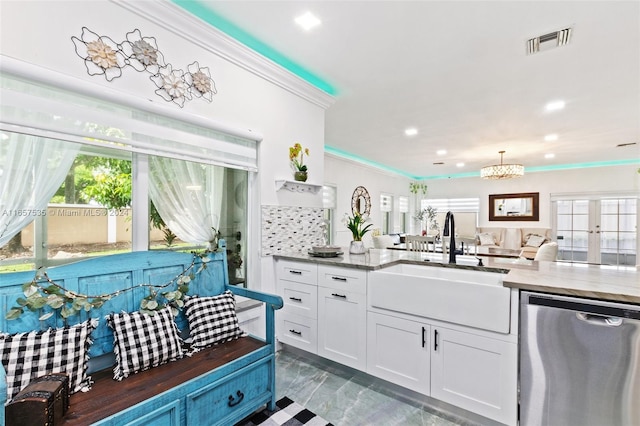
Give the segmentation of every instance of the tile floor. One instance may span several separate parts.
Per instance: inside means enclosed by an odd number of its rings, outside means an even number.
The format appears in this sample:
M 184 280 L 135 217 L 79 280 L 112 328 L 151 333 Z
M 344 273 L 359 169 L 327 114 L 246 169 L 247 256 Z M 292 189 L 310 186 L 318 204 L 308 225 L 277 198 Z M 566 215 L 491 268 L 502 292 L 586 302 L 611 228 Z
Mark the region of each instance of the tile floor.
M 286 349 L 276 352 L 276 388 L 277 398 L 287 396 L 337 426 L 342 425 L 356 426 L 373 425 L 390 426 L 394 425 L 403 426 L 416 425 L 445 426 L 472 425 L 476 424 L 447 413 L 438 413 L 433 409 L 418 401 L 413 401 L 400 395 L 387 383 L 352 369 L 346 368 L 320 358 L 307 355 L 295 350 Z

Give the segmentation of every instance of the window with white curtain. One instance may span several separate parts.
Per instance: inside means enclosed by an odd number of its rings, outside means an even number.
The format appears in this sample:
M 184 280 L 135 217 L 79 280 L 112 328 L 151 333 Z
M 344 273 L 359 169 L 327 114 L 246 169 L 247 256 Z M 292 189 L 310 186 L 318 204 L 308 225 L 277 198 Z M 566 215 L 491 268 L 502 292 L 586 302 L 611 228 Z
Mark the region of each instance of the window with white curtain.
M 453 198 L 451 199 L 426 199 L 421 201 L 421 208 L 425 209 L 430 206 L 436 210 L 436 219 L 439 229 L 443 229 L 446 213 L 450 211 L 454 214 L 455 218 L 456 232 L 459 236 L 468 237 L 475 237 L 478 222 L 479 206 L 479 198 Z
M 0 198 L 0 271 L 28 270 L 43 266 L 72 261 L 82 256 L 91 256 L 122 251 L 156 248 L 189 250 L 203 248 L 220 236 L 227 241 L 230 282 L 244 284 L 248 222 L 249 174 L 257 170 L 257 138 L 247 131 L 236 131 L 186 113 L 123 96 L 122 100 L 108 96 L 110 90 L 89 85 L 85 89 L 69 90 L 64 76 L 59 75 L 60 82 L 29 81 L 3 69 L 0 78 L 1 111 L 0 126 L 0 185 L 4 185 Z M 8 241 L 19 239 L 21 249 L 9 254 Z M 96 246 L 96 251 L 77 252 L 76 247 Z M 66 196 L 75 193 L 83 194 L 70 202 Z M 86 185 L 99 187 L 88 191 Z
M 380 199 L 380 208 L 381 212 L 382 220 L 381 228 L 382 234 L 389 234 L 392 229 L 393 198 L 393 196 L 386 194 L 381 194 Z
M 408 232 L 408 219 L 409 205 L 409 201 L 408 197 L 400 196 L 398 198 L 399 222 L 399 232 L 404 233 Z
M 325 228 L 324 232 L 326 236 L 326 243 L 331 245 L 334 240 L 333 232 L 334 228 L 335 211 L 337 203 L 337 188 L 333 185 L 323 185 L 322 189 L 323 209 L 323 221 Z

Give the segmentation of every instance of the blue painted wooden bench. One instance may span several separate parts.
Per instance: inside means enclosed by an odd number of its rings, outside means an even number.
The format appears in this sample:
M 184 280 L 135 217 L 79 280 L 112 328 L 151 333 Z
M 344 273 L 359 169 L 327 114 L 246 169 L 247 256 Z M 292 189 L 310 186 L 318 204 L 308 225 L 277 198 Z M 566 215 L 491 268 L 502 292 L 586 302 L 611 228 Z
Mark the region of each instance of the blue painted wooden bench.
M 123 293 L 106 302 L 102 307 L 68 318 L 69 326 L 84 321 L 89 317 L 101 319 L 92 335 L 93 341 L 90 350 L 89 372 L 94 382 L 91 390 L 85 393 L 79 392 L 72 395 L 70 409 L 65 418 L 65 425 L 99 424 L 104 425 L 232 425 L 266 405 L 271 409 L 275 409 L 275 366 L 274 311 L 282 307 L 282 299 L 277 296 L 238 287 L 229 286 L 224 241 L 220 241 L 222 250 L 209 254 L 207 266 L 190 284 L 189 295 L 212 296 L 230 290 L 237 296 L 242 296 L 264 302 L 266 328 L 265 339 L 247 336 L 203 350 L 190 357 L 186 357 L 133 375 L 119 382 L 113 380 L 112 366 L 114 362 L 113 335 L 104 318 L 108 313 L 137 311 L 143 298 L 148 295 L 148 289 L 140 287 Z M 166 283 L 177 276 L 191 264 L 194 258 L 193 254 L 165 251 L 147 251 L 114 255 L 90 259 L 48 269 L 47 274 L 52 280 L 73 291 L 84 294 L 107 294 L 144 283 L 158 285 Z M 39 321 L 39 313 L 26 311 L 16 320 L 5 320 L 5 314 L 23 294 L 22 285 L 33 280 L 35 274 L 31 272 L 0 274 L 0 331 L 11 333 L 30 331 L 63 326 L 62 320 L 54 316 L 44 321 Z M 0 367 L 0 402 L 6 403 L 6 378 L 4 369 Z M 188 323 L 181 312 L 176 321 L 181 330 L 188 330 Z M 4 408 L 0 413 L 0 424 L 4 424 Z

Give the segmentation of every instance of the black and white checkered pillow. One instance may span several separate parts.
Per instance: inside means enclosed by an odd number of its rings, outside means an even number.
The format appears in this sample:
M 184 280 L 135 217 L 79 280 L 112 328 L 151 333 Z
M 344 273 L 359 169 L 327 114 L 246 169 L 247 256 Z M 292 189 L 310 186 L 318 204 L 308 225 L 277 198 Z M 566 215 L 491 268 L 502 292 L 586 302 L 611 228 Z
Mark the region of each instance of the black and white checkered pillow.
M 192 346 L 197 349 L 232 340 L 242 336 L 244 334 L 239 325 L 235 308 L 236 304 L 234 294 L 228 290 L 219 295 L 208 297 L 192 297 L 188 298 L 184 305 L 184 311 L 189 324 L 190 334 L 192 341 Z
M 119 381 L 133 374 L 177 359 L 183 356 L 182 344 L 177 327 L 174 320 L 171 308 L 167 307 L 151 315 L 138 312 L 126 313 L 114 313 L 107 316 L 107 323 L 114 333 L 114 353 L 116 357 L 116 364 L 114 368 L 114 379 Z
M 45 374 L 63 372 L 68 374 L 71 393 L 89 389 L 91 383 L 90 378 L 86 373 L 89 347 L 91 343 L 91 332 L 97 327 L 98 319 L 91 319 L 82 323 L 62 328 L 13 334 L 0 334 L 0 349 L 1 361 L 5 369 L 7 385 L 7 400 L 10 400 L 32 380 Z

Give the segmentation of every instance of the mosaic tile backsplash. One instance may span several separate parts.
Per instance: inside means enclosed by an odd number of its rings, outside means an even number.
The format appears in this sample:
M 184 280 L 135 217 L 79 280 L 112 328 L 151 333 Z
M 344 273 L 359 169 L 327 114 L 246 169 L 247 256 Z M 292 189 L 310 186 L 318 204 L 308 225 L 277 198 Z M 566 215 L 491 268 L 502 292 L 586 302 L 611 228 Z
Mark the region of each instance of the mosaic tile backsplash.
M 286 206 L 275 206 L 263 205 L 261 209 L 262 217 L 261 223 L 262 235 L 262 257 L 282 253 L 307 250 L 313 246 L 322 245 L 322 234 L 323 208 L 317 208 Z

